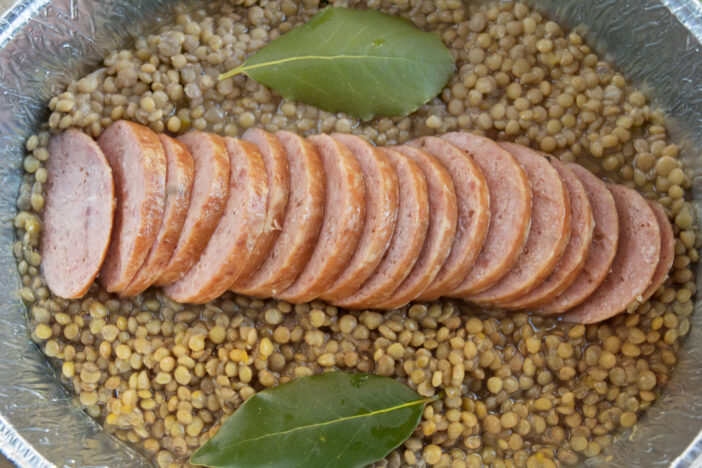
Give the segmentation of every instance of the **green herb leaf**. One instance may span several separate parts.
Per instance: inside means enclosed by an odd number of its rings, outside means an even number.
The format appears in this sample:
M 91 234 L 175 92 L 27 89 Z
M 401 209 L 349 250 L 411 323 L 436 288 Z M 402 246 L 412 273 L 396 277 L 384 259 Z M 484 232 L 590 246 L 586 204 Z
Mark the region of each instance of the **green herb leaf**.
M 355 10 L 331 7 L 316 14 L 308 23 L 293 29 L 270 43 L 250 57 L 242 65 L 218 77 L 224 79 L 242 73 L 275 90 L 288 99 L 304 102 L 330 112 L 343 112 L 367 120 L 375 115 L 394 116 L 407 115 L 438 94 L 448 81 L 455 68 L 451 54 L 436 34 L 424 32 L 405 19 L 371 10 Z
M 439 397 L 423 399 L 408 387 L 393 379 L 374 375 L 333 372 L 324 374 L 299 378 L 274 388 L 261 391 L 249 399 L 225 421 L 218 433 L 195 452 L 190 463 L 215 467 L 362 467 L 381 459 L 412 434 L 418 423 L 425 404 Z

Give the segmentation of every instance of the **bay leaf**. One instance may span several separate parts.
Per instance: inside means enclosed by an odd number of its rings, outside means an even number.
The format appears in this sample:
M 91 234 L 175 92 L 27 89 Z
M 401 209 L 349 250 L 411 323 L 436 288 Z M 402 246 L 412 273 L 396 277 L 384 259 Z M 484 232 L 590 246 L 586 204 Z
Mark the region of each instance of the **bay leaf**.
M 288 99 L 304 102 L 330 112 L 343 112 L 367 120 L 375 115 L 392 116 L 407 115 L 438 94 L 448 81 L 455 69 L 453 58 L 437 34 L 422 31 L 403 18 L 371 10 L 354 10 L 337 7 L 329 7 L 319 12 L 308 22 L 285 33 L 248 58 L 242 65 L 218 77 L 224 79 L 242 73 L 275 90 Z
M 408 387 L 393 379 L 374 375 L 337 372 L 323 374 L 300 378 L 273 388 L 264 390 L 251 397 L 225 421 L 215 436 L 198 449 L 191 457 L 190 463 L 215 467 L 362 467 L 381 459 L 411 435 L 418 423 L 425 405 L 439 397 L 422 398 Z

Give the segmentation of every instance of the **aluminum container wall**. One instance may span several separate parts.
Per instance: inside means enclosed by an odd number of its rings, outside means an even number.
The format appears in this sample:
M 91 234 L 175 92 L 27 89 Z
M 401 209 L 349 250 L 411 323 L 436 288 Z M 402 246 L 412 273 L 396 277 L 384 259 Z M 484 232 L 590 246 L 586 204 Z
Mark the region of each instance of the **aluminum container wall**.
M 108 51 L 128 45 L 134 38 L 172 17 L 175 2 L 164 0 L 40 0 L 19 2 L 0 19 L 0 220 L 0 383 L 0 450 L 22 467 L 71 466 L 150 467 L 145 459 L 104 432 L 91 418 L 74 406 L 36 346 L 30 342 L 26 322 L 26 312 L 17 294 L 20 284 L 11 249 L 14 239 L 11 221 L 20 180 L 24 141 L 48 115 L 46 103 L 53 92 L 97 65 Z M 555 20 L 582 33 L 590 44 L 669 113 L 672 139 L 682 145 L 687 167 L 694 171 L 695 200 L 700 213 L 702 180 L 702 46 L 702 8 L 697 0 L 531 0 L 531 4 Z M 663 394 L 635 430 L 608 448 L 602 455 L 587 462 L 588 466 L 695 466 L 702 450 L 702 391 L 702 306 L 698 297 L 691 332 L 684 346 L 679 364 Z M 702 275 L 698 274 L 698 292 Z

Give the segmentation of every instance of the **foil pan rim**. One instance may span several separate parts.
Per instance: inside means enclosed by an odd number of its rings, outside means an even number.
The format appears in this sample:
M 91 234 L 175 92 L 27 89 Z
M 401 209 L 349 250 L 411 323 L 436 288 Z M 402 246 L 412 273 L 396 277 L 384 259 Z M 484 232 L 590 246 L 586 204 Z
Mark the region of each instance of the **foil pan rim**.
M 19 433 L 1 414 L 0 416 L 0 450 L 7 458 L 20 467 L 51 468 L 56 466 L 47 460 L 24 438 Z
M 0 49 L 15 36 L 16 33 L 42 9 L 52 1 L 50 0 L 19 0 L 7 10 L 4 14 L 0 16 Z
M 699 43 L 702 44 L 702 2 L 697 2 L 693 0 L 661 0 L 664 5 L 668 8 L 685 27 L 689 31 L 694 35 Z

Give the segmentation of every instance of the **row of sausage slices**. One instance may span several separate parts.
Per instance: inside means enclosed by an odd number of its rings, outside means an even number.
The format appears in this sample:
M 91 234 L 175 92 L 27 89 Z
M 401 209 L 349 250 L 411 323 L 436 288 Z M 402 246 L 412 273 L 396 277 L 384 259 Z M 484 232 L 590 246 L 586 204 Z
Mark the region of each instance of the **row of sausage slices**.
M 342 134 L 302 136 L 283 131 L 273 134 L 260 129 L 249 130 L 240 140 L 197 131 L 172 138 L 131 122 L 116 121 L 96 141 L 74 129 L 51 137 L 42 244 L 43 268 L 48 285 L 55 295 L 67 298 L 82 297 L 96 277 L 105 289 L 126 298 L 158 285 L 176 302 L 205 303 L 229 290 L 257 297 L 276 297 L 296 304 L 319 298 L 344 308 L 394 309 L 413 301 L 429 301 L 444 296 L 510 309 L 530 309 L 542 314 L 564 314 L 566 320 L 587 323 L 603 320 L 647 300 L 663 283 L 675 257 L 673 230 L 663 209 L 626 186 L 605 184 L 586 169 L 511 143 L 499 143 L 471 133 L 452 133 L 437 137 L 423 137 L 401 146 L 376 148 L 357 136 Z

